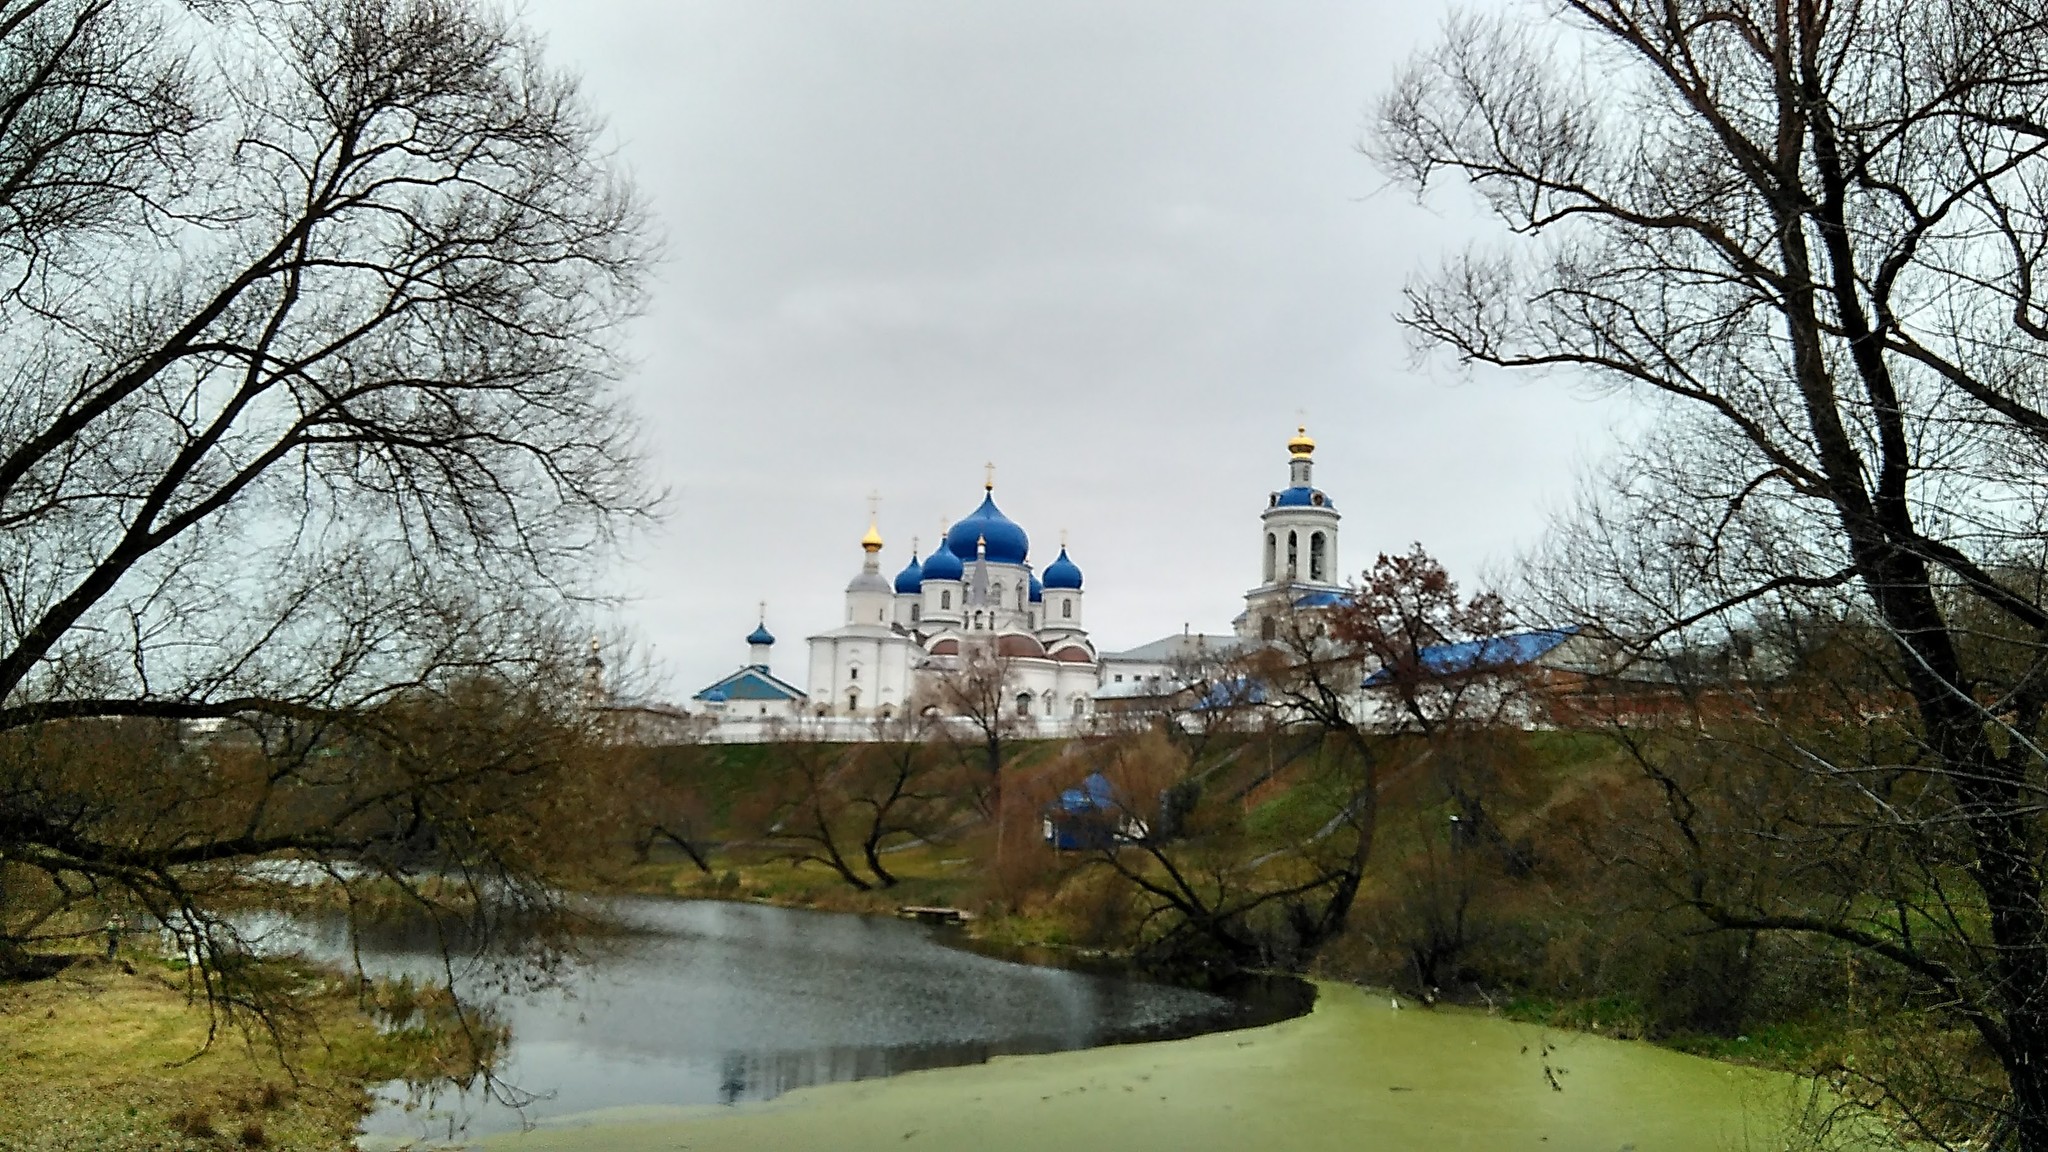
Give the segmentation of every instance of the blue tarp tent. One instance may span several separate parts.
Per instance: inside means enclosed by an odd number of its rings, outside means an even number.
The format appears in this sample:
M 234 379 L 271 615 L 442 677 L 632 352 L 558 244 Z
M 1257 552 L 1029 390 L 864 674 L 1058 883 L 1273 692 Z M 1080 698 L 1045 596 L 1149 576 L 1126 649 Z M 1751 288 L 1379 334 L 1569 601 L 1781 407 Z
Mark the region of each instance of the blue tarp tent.
M 1091 773 L 1077 787 L 1064 790 L 1056 801 L 1047 807 L 1043 827 L 1046 841 L 1059 851 L 1107 847 L 1118 838 L 1119 827 L 1124 821 L 1111 784 L 1101 773 Z

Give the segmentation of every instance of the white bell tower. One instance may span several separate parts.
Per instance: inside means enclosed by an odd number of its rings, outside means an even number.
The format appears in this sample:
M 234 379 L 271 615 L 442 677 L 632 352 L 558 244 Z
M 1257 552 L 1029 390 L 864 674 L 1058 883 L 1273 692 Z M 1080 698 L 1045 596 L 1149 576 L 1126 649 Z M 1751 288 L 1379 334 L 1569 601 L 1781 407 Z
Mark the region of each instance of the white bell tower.
M 1317 445 L 1303 426 L 1289 441 L 1289 487 L 1271 494 L 1260 520 L 1260 583 L 1246 594 L 1247 606 L 1239 631 L 1248 638 L 1273 638 L 1276 621 L 1298 601 L 1319 592 L 1333 592 L 1341 589 L 1338 541 L 1340 516 L 1327 494 L 1313 486 L 1313 454 Z

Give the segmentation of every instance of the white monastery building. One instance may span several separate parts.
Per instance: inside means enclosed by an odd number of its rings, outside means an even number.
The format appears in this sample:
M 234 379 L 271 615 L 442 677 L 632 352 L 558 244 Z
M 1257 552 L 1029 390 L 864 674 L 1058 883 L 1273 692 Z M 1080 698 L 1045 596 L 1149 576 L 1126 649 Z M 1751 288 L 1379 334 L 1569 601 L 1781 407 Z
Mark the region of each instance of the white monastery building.
M 846 587 L 844 617 L 838 626 L 810 636 L 802 689 L 770 672 L 773 638 L 763 621 L 747 638 L 748 663 L 694 695 L 688 707 L 715 740 L 767 740 L 799 723 L 832 740 L 873 738 L 878 722 L 904 715 L 907 708 L 946 711 L 945 695 L 936 687 L 966 661 L 991 659 L 1003 669 L 1004 707 L 1023 728 L 1045 736 L 1086 730 L 1100 707 L 1120 699 L 1159 694 L 1185 660 L 1204 648 L 1225 649 L 1272 638 L 1277 619 L 1291 608 L 1330 603 L 1340 595 L 1337 511 L 1333 501 L 1311 482 L 1315 442 L 1301 428 L 1289 442 L 1289 485 L 1270 494 L 1260 518 L 1258 584 L 1245 594 L 1234 636 L 1175 635 L 1124 652 L 1099 654 L 1084 627 L 1083 573 L 1063 547 L 1041 572 L 1031 563 L 1028 533 L 997 508 L 991 476 L 978 509 L 946 530 L 937 548 L 920 560 L 915 551 L 892 578 L 882 573 L 883 538 L 873 520 L 862 540 L 863 563 Z

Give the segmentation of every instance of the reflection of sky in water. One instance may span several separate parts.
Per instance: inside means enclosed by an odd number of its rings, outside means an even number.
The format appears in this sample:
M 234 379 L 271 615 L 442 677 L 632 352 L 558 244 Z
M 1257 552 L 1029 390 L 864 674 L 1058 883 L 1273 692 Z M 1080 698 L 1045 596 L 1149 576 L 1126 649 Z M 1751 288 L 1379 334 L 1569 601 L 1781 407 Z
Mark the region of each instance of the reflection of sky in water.
M 628 938 L 546 991 L 502 997 L 498 1004 L 515 1037 L 500 1077 L 523 1092 L 541 1096 L 523 1109 L 528 1120 L 628 1105 L 684 1105 L 759 1100 L 805 1085 L 982 1061 L 996 1054 L 1063 1050 L 1136 1037 L 1192 1018 L 1225 1015 L 1230 1005 L 1212 995 L 1097 975 L 1015 964 L 947 947 L 933 940 L 934 929 L 890 920 L 710 902 L 630 900 L 618 909 L 649 934 Z M 408 1103 L 404 1085 L 391 1085 L 364 1128 L 375 1135 L 441 1138 L 517 1129 L 520 1113 L 477 1092 L 445 1088 Z M 362 940 L 364 963 L 372 971 L 432 974 L 440 969 L 433 936 L 425 933 L 392 933 Z M 315 933 L 321 953 L 345 956 L 346 940 L 338 930 Z

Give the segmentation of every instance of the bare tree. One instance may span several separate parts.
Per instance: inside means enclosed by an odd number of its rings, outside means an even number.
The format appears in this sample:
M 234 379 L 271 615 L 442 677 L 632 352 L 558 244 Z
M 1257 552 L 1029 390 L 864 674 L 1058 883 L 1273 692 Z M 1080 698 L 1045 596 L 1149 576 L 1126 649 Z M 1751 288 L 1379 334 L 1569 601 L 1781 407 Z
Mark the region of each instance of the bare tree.
M 955 762 L 938 746 L 937 719 L 916 709 L 907 709 L 903 715 L 877 722 L 877 744 L 865 750 L 847 790 L 848 802 L 858 815 L 861 852 L 868 868 L 883 888 L 893 887 L 898 881 L 881 860 L 885 848 L 918 841 L 940 833 L 970 791 L 963 787 Z
M 2039 568 L 2048 452 L 2048 302 L 2042 295 L 2048 247 L 2048 28 L 2033 7 L 1977 0 L 1733 3 L 1562 0 L 1545 19 L 1463 18 L 1403 75 L 1381 107 L 1371 148 L 1392 175 L 1417 190 L 1460 178 L 1517 239 L 1498 252 L 1471 252 L 1411 286 L 1404 321 L 1420 341 L 1477 364 L 1557 370 L 1646 393 L 1669 419 L 1579 521 L 1571 599 L 1658 638 L 1743 633 L 1752 621 L 1812 602 L 1867 623 L 1898 683 L 1897 738 L 1787 744 L 1788 761 L 1839 807 L 1820 833 L 1832 854 L 1952 852 L 1942 869 L 1905 869 L 1852 903 L 1812 898 L 1795 886 L 1688 888 L 1697 913 L 1725 932 L 1795 933 L 1857 950 L 1914 983 L 1934 1013 L 1969 1027 L 2005 1083 L 1976 1106 L 1972 1135 L 2004 1147 L 2048 1150 L 2048 902 L 2043 892 L 2042 723 L 2048 697 L 2048 610 L 2038 584 L 2001 577 L 2002 567 Z M 1756 859 L 1770 822 L 1710 846 Z M 1992 620 L 2005 655 L 1990 662 L 1974 637 Z M 1688 788 L 1670 797 L 1679 821 L 1702 795 Z M 1720 795 L 1743 781 L 1723 772 L 1707 787 Z
M 893 887 L 899 881 L 882 860 L 885 849 L 938 832 L 962 795 L 953 758 L 928 740 L 935 721 L 915 714 L 877 721 L 875 743 L 833 744 L 796 738 L 778 744 L 773 779 L 755 796 L 749 818 L 788 859 L 824 865 L 856 890 Z
M 403 880 L 428 867 L 482 891 L 546 897 L 546 881 L 576 853 L 538 848 L 549 834 L 575 845 L 574 792 L 557 790 L 585 732 L 574 677 L 578 606 L 613 533 L 649 503 L 612 393 L 616 327 L 635 307 L 646 246 L 636 201 L 599 152 L 597 123 L 524 32 L 489 5 L 469 0 L 258 0 L 225 6 L 122 0 L 0 0 L 0 605 L 0 934 L 16 947 L 72 900 L 98 893 L 232 933 L 201 896 L 254 857 L 289 855 L 343 877 L 364 864 Z
M 1011 743 L 1020 727 L 1020 718 L 1009 701 L 1014 690 L 1013 661 L 988 643 L 964 643 L 953 667 L 937 671 L 926 679 L 921 698 L 912 702 L 912 709 L 941 721 L 934 729 L 938 736 L 952 742 L 964 761 L 976 762 L 985 778 L 983 809 L 993 815 L 1002 811 L 1003 771 Z

